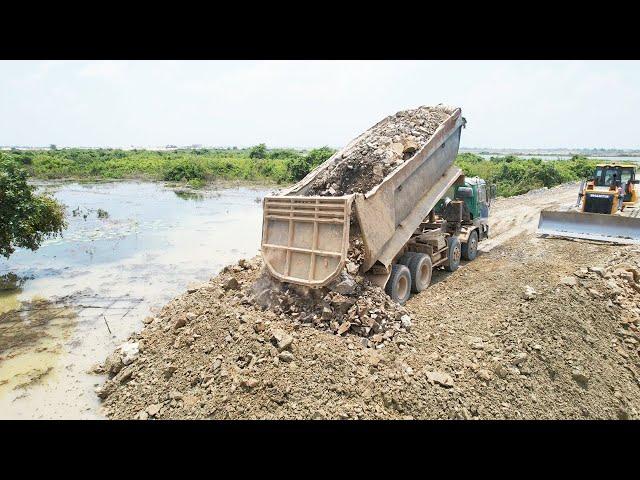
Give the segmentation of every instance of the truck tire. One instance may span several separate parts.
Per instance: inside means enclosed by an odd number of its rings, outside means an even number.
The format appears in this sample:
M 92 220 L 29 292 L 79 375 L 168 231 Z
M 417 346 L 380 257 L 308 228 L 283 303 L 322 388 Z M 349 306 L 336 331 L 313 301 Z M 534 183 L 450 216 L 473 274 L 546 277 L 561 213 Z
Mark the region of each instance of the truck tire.
M 414 259 L 416 255 L 420 255 L 416 252 L 405 252 L 397 261 L 397 263 L 407 266 L 409 268 L 410 262 Z
M 460 242 L 458 238 L 453 236 L 448 238 L 448 257 L 445 269 L 450 272 L 453 272 L 457 270 L 459 266 L 461 257 L 461 247 Z
M 432 262 L 430 256 L 426 254 L 417 253 L 413 255 L 408 266 L 412 281 L 411 287 L 412 293 L 418 293 L 426 289 L 430 283 L 432 275 Z
M 478 230 L 473 230 L 470 234 L 468 238 L 467 242 L 462 244 L 461 251 L 462 257 L 466 260 L 470 261 L 475 259 L 477 255 L 478 241 Z
M 386 293 L 395 301 L 403 305 L 408 299 L 411 293 L 411 276 L 409 270 L 405 265 L 399 264 L 393 264 L 391 274 L 385 288 Z

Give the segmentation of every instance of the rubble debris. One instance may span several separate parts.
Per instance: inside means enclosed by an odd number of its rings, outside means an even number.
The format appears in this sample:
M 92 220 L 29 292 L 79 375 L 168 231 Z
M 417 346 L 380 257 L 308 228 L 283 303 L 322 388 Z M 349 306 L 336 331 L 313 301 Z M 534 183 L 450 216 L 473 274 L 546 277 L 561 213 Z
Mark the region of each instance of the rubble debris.
M 412 157 L 419 149 L 423 147 L 443 122 L 453 113 L 453 109 L 440 104 L 436 106 L 422 106 L 418 108 L 401 111 L 384 119 L 369 129 L 348 145 L 344 150 L 328 160 L 330 166 L 319 174 L 311 183 L 306 195 L 338 196 L 356 193 L 366 193 L 379 184 L 393 170 Z
M 640 285 L 632 272 L 640 269 L 640 249 L 629 246 L 607 246 L 548 239 L 543 242 L 522 235 L 504 243 L 465 267 L 464 275 L 451 275 L 431 285 L 427 294 L 412 297 L 402 312 L 379 301 L 386 313 L 374 312 L 379 299 L 389 298 L 378 288 L 371 295 L 360 292 L 368 285 L 355 273 L 356 295 L 350 296 L 327 290 L 310 291 L 292 286 L 275 290 L 262 276 L 260 259 L 248 260 L 252 268 L 231 265 L 193 294 L 184 293 L 153 314 L 156 319 L 130 338 L 139 344 L 138 358 L 128 366 L 121 365 L 121 351 L 112 361 L 121 368 L 98 389 L 107 418 L 191 419 L 264 419 L 355 418 L 365 419 L 438 418 L 525 419 L 640 418 L 639 366 L 640 342 Z M 279 351 L 270 338 L 277 329 L 294 338 L 289 348 Z M 580 282 L 569 289 L 558 284 L 559 278 L 579 271 Z M 532 302 L 524 302 L 520 295 L 528 283 L 540 292 Z M 232 274 L 242 286 L 237 290 L 223 290 L 221 284 Z M 175 320 L 192 312 L 196 316 L 179 330 L 172 330 Z M 192 344 L 174 349 L 175 338 L 191 338 Z M 606 276 L 587 270 L 586 265 L 601 265 Z M 403 313 L 411 316 L 411 331 L 402 326 Z M 340 337 L 335 333 L 347 320 L 350 329 Z M 576 187 L 572 185 L 566 201 L 574 201 Z M 375 323 L 384 317 L 387 321 L 381 333 Z M 156 405 L 155 417 L 146 412 L 149 405 Z M 526 360 L 512 364 L 526 352 Z M 521 199 L 529 205 L 533 196 Z

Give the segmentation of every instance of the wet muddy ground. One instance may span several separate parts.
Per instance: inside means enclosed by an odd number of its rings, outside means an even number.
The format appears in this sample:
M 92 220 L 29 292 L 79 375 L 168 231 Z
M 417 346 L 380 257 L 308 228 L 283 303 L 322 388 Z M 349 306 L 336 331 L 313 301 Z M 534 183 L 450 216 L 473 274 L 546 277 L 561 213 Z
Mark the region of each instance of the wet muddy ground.
M 187 288 L 190 283 L 208 280 L 226 264 L 255 255 L 259 246 L 261 219 L 261 198 L 269 191 L 265 188 L 226 188 L 191 191 L 148 182 L 118 182 L 94 184 L 46 183 L 39 187 L 50 192 L 67 207 L 69 226 L 62 237 L 46 241 L 37 252 L 19 250 L 8 260 L 0 259 L 0 418 L 100 418 L 99 401 L 92 390 L 103 381 L 101 376 L 86 373 L 133 332 L 142 328 L 143 319 Z

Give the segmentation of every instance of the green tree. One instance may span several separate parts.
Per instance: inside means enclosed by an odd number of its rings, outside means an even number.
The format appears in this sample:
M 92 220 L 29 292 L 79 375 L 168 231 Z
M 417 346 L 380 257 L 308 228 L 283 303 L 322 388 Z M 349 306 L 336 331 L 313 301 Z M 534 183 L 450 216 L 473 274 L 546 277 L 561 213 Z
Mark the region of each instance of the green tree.
M 34 187 L 27 184 L 27 172 L 16 162 L 0 154 L 0 255 L 8 258 L 18 247 L 36 250 L 44 239 L 61 233 L 66 226 L 64 207 L 47 195 L 34 193 Z
M 255 146 L 251 148 L 249 156 L 253 159 L 263 159 L 266 157 L 267 151 L 266 145 L 263 143 L 260 144 Z

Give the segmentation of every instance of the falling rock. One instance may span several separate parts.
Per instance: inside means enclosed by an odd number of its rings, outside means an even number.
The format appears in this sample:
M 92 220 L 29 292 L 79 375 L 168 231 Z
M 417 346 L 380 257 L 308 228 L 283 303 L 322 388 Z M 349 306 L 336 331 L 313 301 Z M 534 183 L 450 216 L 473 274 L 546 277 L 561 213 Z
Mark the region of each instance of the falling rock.
M 350 328 L 351 327 L 351 323 L 347 321 L 346 321 L 340 325 L 337 330 L 337 335 L 342 335 L 347 332 Z
M 359 267 L 356 263 L 349 261 L 346 265 L 347 272 L 352 275 L 354 275 L 358 273 Z
M 229 278 L 223 282 L 222 287 L 225 290 L 237 290 L 241 287 L 239 283 L 235 277 L 231 277 Z
M 441 372 L 433 371 L 429 371 L 425 373 L 428 381 L 435 383 L 447 388 L 450 388 L 454 386 L 453 378 L 449 374 Z
M 331 285 L 330 289 L 335 292 L 344 295 L 351 295 L 355 293 L 356 287 L 356 282 L 350 276 L 342 275 L 337 281 L 337 282 Z

